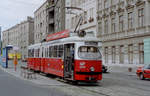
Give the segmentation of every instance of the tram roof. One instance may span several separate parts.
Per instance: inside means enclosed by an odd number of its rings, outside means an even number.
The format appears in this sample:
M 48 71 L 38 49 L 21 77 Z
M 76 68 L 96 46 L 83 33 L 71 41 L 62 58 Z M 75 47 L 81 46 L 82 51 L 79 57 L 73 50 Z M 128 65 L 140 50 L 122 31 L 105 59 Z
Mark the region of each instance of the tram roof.
M 81 42 L 85 42 L 88 41 L 86 42 L 91 41 L 95 42 L 99 42 L 101 41 L 97 38 L 93 36 L 88 36 L 88 35 L 84 37 L 80 37 L 76 35 L 77 36 L 72 36 L 65 38 L 56 40 L 43 43 L 43 45 L 51 44 L 55 44 L 62 43 L 62 44 L 69 43 Z
M 71 33 L 69 37 L 59 39 L 46 42 L 40 43 L 35 44 L 28 47 L 28 49 L 35 48 L 35 49 L 40 47 L 42 45 L 59 44 L 73 43 L 78 42 L 91 42 L 89 41 L 94 42 L 100 42 L 100 40 L 94 36 L 93 32 L 90 32 L 85 35 L 87 36 L 81 37 L 80 37 L 76 34 L 78 33 Z
M 35 49 L 40 47 L 41 43 L 39 43 L 32 45 L 28 46 L 28 49 L 35 48 Z

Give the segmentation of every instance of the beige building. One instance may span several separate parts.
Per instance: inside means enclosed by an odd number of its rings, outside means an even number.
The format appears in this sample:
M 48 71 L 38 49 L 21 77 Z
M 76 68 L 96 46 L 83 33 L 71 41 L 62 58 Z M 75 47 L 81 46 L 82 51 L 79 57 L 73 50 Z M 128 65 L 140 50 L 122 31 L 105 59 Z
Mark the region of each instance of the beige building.
M 18 47 L 19 47 L 19 52 L 20 52 L 22 56 L 22 60 L 23 59 L 27 58 L 28 54 L 27 47 L 32 44 L 34 43 L 34 31 L 33 33 L 34 27 L 34 21 L 32 17 L 27 17 L 27 20 L 22 22 L 21 23 L 14 26 L 4 31 L 3 31 L 2 35 L 3 33 L 3 41 L 2 39 L 3 44 L 3 48 L 7 46 L 8 45 L 12 45 Z
M 55 0 L 55 15 L 53 16 L 55 16 L 54 20 L 55 24 L 55 32 L 59 32 L 66 29 L 65 26 L 65 21 L 66 13 L 65 8 L 66 10 L 65 6 L 66 8 L 66 1 L 68 0 Z
M 54 17 L 55 13 L 54 15 L 55 11 L 55 4 L 54 0 L 47 0 L 48 2 L 48 4 L 46 10 L 46 14 L 47 28 L 47 32 L 46 33 L 48 34 L 55 33 L 55 23 L 54 21 L 55 17 L 54 19 L 55 15 Z
M 35 37 L 35 43 L 39 43 L 45 39 L 48 34 L 50 34 L 55 33 L 60 31 L 65 30 L 65 4 L 66 0 L 46 0 L 34 13 L 35 20 L 34 21 L 34 29 L 35 27 L 34 31 L 35 33 L 34 39 Z
M 129 64 L 144 64 L 144 46 L 143 39 L 148 38 L 150 38 L 150 0 L 97 0 L 97 15 L 98 13 L 97 20 L 98 21 L 97 28 L 97 36 L 99 37 L 103 44 L 101 45 L 103 45 L 102 50 L 103 48 L 103 60 L 105 64 L 124 64 L 122 65 Z
M 47 14 L 46 11 L 48 4 L 47 0 L 46 2 L 43 3 L 34 13 L 34 39 L 35 43 L 38 43 L 42 41 L 47 35 L 47 20 L 46 22 L 47 16 L 46 18 Z

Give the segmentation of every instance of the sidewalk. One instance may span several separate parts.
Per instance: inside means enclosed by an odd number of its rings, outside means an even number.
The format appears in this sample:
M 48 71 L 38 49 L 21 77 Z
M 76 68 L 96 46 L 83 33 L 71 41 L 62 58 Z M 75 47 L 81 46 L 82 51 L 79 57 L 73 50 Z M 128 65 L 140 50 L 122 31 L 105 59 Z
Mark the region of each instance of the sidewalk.
M 62 83 L 54 79 L 49 78 L 43 75 L 43 76 L 39 74 L 36 74 L 36 79 L 30 79 L 32 80 L 28 79 L 27 79 L 21 76 L 21 68 L 19 67 L 23 66 L 21 65 L 26 66 L 26 62 L 20 62 L 22 61 L 17 62 L 20 64 L 17 65 L 17 69 L 15 72 L 14 68 L 13 61 L 9 61 L 8 68 L 6 69 L 1 66 L 0 65 L 0 69 L 1 69 L 6 72 L 14 76 L 23 80 L 30 81 L 33 83 L 44 86 L 61 86 L 68 85 L 63 83 Z
M 136 71 L 139 66 L 145 66 L 140 64 L 140 65 L 124 64 L 125 65 L 121 64 L 106 64 L 107 67 L 108 65 L 108 72 L 112 73 L 110 72 L 118 73 L 122 73 L 128 75 L 136 75 Z M 130 73 L 129 70 L 127 69 L 132 68 L 132 70 Z

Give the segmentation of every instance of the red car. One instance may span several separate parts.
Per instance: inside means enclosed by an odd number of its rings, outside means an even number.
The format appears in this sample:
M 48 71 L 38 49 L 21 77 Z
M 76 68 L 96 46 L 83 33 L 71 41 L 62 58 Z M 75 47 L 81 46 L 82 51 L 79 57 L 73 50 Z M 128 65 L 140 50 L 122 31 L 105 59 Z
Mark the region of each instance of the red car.
M 140 67 L 136 70 L 138 71 L 136 72 L 138 77 L 142 80 L 147 79 L 145 78 L 149 78 L 150 80 L 150 64 L 146 65 L 142 67 Z

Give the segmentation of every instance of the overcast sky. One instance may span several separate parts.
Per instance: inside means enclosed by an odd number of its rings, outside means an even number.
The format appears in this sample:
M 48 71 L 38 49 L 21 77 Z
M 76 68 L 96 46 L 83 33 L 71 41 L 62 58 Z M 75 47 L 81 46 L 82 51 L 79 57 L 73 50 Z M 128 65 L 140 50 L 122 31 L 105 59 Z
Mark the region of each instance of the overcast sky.
M 18 23 L 20 23 L 22 21 L 26 20 L 27 15 L 28 16 L 32 16 L 33 18 L 34 14 L 34 11 L 45 1 L 47 0 L 0 0 L 1 1 L 0 4 L 0 26 L 2 26 L 2 30 L 6 30 L 6 29 L 11 27 Z

